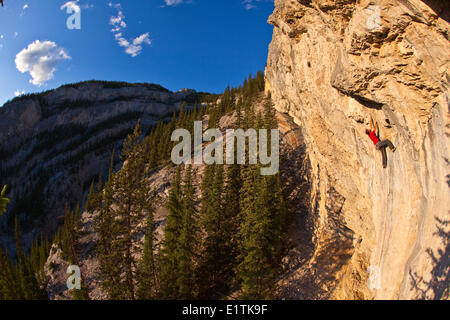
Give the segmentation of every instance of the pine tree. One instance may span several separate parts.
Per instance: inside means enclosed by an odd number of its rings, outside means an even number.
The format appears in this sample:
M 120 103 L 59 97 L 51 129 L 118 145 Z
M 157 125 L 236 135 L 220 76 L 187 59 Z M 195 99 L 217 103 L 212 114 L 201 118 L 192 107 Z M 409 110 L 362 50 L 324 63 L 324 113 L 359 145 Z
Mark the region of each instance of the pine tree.
M 236 129 L 238 129 L 242 127 L 243 120 L 242 117 L 242 112 L 243 104 L 242 97 L 240 97 L 236 106 L 236 113 L 237 119 L 235 125 Z
M 206 186 L 211 185 L 210 192 L 203 196 L 202 202 L 201 221 L 205 235 L 203 245 L 203 251 L 199 274 L 201 280 L 200 297 L 205 298 L 216 296 L 226 290 L 229 276 L 230 268 L 233 258 L 231 244 L 233 229 L 232 221 L 228 220 L 227 212 L 225 203 L 224 182 L 224 165 L 215 165 L 214 173 L 210 177 L 206 176 L 207 181 L 202 183 Z
M 19 264 L 23 261 L 24 255 L 24 253 L 21 242 L 21 230 L 20 226 L 19 219 L 18 215 L 16 213 L 15 220 L 15 236 L 16 254 L 17 260 Z
M 5 185 L 0 193 L 0 216 L 4 213 L 6 212 L 6 208 L 7 204 L 11 201 L 9 199 L 5 198 L 6 188 L 7 188 Z
M 121 295 L 120 275 L 121 271 L 118 267 L 119 253 L 116 242 L 113 241 L 116 233 L 117 225 L 114 220 L 114 214 L 112 206 L 114 202 L 114 181 L 115 175 L 113 170 L 114 164 L 114 151 L 112 152 L 108 178 L 103 191 L 99 195 L 99 200 L 100 204 L 99 212 L 94 221 L 95 225 L 95 230 L 99 238 L 97 246 L 99 265 L 99 270 L 98 275 L 101 287 L 107 292 L 110 299 L 119 299 Z
M 238 234 L 241 222 L 241 211 L 240 200 L 242 189 L 241 166 L 237 164 L 232 164 L 228 169 L 226 175 L 226 189 L 225 196 L 224 219 L 224 224 L 225 228 L 229 234 L 228 239 L 228 244 L 226 247 L 226 251 L 224 255 L 228 257 L 227 263 L 224 267 L 224 272 L 226 275 L 228 284 L 230 284 L 233 276 L 234 268 L 237 262 L 237 257 L 239 253 L 239 239 Z
M 7 255 L 3 252 L 2 247 L 0 244 L 0 299 L 3 300 L 7 300 L 12 299 L 14 298 L 11 292 L 12 281 L 9 276 L 10 275 L 9 268 L 9 261 Z
M 278 126 L 277 120 L 275 115 L 275 111 L 271 97 L 271 96 L 270 92 L 269 92 L 264 105 L 264 124 L 265 128 L 269 130 L 272 129 L 276 129 Z
M 238 280 L 242 287 L 242 293 L 241 297 L 245 299 L 260 299 L 267 298 L 264 291 L 265 287 L 260 278 L 263 270 L 268 272 L 267 262 L 265 259 L 264 248 L 267 244 L 265 241 L 261 242 L 261 237 L 265 229 L 266 220 L 259 220 L 265 214 L 259 214 L 258 210 L 262 209 L 266 212 L 268 208 L 262 208 L 259 202 L 260 198 L 255 187 L 257 184 L 257 175 L 255 175 L 253 166 L 247 168 L 244 177 L 244 185 L 243 189 L 247 191 L 241 200 L 241 204 L 243 217 L 239 235 L 240 237 L 240 248 L 239 263 L 237 267 L 236 273 Z
M 148 198 L 149 196 L 148 184 L 146 179 L 147 173 L 140 138 L 141 134 L 139 121 L 133 132 L 125 139 L 122 151 L 122 156 L 125 162 L 122 168 L 115 177 L 116 209 L 114 213 L 114 221 L 117 225 L 116 235 L 114 235 L 119 253 L 118 267 L 120 268 L 124 276 L 121 280 L 122 286 L 122 294 L 121 298 L 135 300 L 136 294 L 135 278 L 136 274 L 137 262 L 134 253 L 135 247 L 134 240 L 142 231 L 141 222 L 145 216 L 145 212 L 151 211 L 151 205 Z
M 180 231 L 180 236 L 176 254 L 178 261 L 178 271 L 177 286 L 179 291 L 178 298 L 181 299 L 193 299 L 195 296 L 195 271 L 194 260 L 197 237 L 196 227 L 195 190 L 192 179 L 192 167 L 190 164 L 186 170 L 183 188 L 182 209 L 182 227 Z
M 19 281 L 18 283 L 17 274 L 15 268 L 11 259 L 7 251 L 5 252 L 2 251 L 2 246 L 0 246 L 0 297 L 4 300 L 16 300 L 21 298 L 19 291 L 21 287 Z
M 89 191 L 85 205 L 85 209 L 87 212 L 91 212 L 96 209 L 96 196 L 94 186 L 94 181 L 92 181 L 90 186 Z
M 177 284 L 179 260 L 177 256 L 177 249 L 179 244 L 179 240 L 181 232 L 182 220 L 182 202 L 181 179 L 181 167 L 178 167 L 175 178 L 172 184 L 169 194 L 169 198 L 167 203 L 168 215 L 164 232 L 165 237 L 162 246 L 160 256 L 160 279 L 161 277 L 160 293 L 162 299 L 178 299 L 179 289 Z
M 80 282 L 80 289 L 75 289 L 71 290 L 71 292 L 73 300 L 89 300 L 89 297 L 88 290 L 85 283 L 84 279 L 82 278 Z
M 136 295 L 138 299 L 143 300 L 151 300 L 156 298 L 157 296 L 158 285 L 156 259 L 154 251 L 154 226 L 153 213 L 152 211 L 148 213 L 146 222 L 145 237 L 144 243 L 143 254 L 142 258 L 139 264 L 138 270 L 137 281 L 138 285 Z
M 156 140 L 157 138 L 157 130 L 155 126 L 151 131 L 150 135 L 145 138 L 143 143 L 144 147 L 144 151 L 145 161 L 147 164 L 149 168 L 149 170 L 152 170 L 157 167 L 158 163 L 158 153 Z
M 247 99 L 244 104 L 244 112 L 245 110 L 244 117 L 244 127 L 245 129 L 254 128 L 255 122 L 255 117 L 254 110 L 251 104 L 251 100 L 249 99 Z
M 245 165 L 243 169 L 243 184 L 240 203 L 241 207 L 241 221 L 239 235 L 239 248 L 238 265 L 236 269 L 236 278 L 242 289 L 241 299 L 267 299 L 272 297 L 280 255 L 287 209 L 284 201 L 279 174 L 272 176 L 260 176 L 258 165 Z M 277 127 L 274 109 L 269 96 L 265 104 L 264 117 L 258 115 L 255 122 L 259 128 L 273 129 Z M 246 112 L 252 110 L 248 107 Z

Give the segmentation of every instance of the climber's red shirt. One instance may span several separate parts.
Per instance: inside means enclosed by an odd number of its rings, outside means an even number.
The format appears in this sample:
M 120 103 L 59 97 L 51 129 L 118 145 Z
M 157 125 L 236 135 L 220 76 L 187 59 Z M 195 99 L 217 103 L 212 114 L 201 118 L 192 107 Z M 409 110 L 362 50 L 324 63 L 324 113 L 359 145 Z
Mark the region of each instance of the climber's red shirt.
M 376 135 L 375 131 L 373 131 L 369 133 L 369 136 L 372 141 L 375 145 L 380 141 L 378 137 Z

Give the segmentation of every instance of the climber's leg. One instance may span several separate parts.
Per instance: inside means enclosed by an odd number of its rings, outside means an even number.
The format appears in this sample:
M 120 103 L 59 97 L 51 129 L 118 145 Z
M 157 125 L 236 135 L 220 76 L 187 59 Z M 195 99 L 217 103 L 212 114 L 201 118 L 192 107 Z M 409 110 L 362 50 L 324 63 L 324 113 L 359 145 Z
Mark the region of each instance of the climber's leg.
M 383 141 L 379 141 L 376 145 L 377 150 L 381 151 L 382 157 L 383 168 L 386 168 L 387 166 L 387 156 L 386 152 L 387 142 L 385 142 L 389 140 L 385 140 Z
M 392 151 L 396 151 L 394 150 L 396 149 L 390 140 L 386 139 L 386 140 L 381 141 L 377 143 L 377 148 L 379 149 L 389 147 Z
M 382 155 L 382 160 L 383 168 L 386 168 L 387 166 L 387 160 L 386 147 L 383 147 L 379 149 L 381 151 Z

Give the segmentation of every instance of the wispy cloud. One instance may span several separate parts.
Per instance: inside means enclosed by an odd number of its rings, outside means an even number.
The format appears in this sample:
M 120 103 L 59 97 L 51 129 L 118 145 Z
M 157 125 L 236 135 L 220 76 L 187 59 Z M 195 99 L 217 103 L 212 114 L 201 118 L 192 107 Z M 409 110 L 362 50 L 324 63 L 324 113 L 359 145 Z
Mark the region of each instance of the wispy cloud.
M 67 8 L 71 10 L 71 12 L 73 12 L 77 13 L 81 11 L 80 6 L 78 4 L 78 0 L 74 1 L 68 1 L 61 6 L 60 9 L 63 10 L 67 9 Z
M 25 91 L 22 90 L 21 92 L 18 88 L 14 93 L 14 96 L 17 97 L 22 95 L 25 94 Z
M 174 7 L 184 3 L 189 4 L 193 2 L 193 0 L 164 0 L 164 4 L 160 6 L 161 8 L 168 7 Z
M 142 52 L 144 44 L 150 45 L 151 43 L 150 36 L 149 32 L 144 33 L 133 39 L 127 40 L 123 35 L 123 29 L 127 28 L 127 25 L 125 21 L 125 16 L 123 13 L 120 3 L 115 4 L 110 2 L 108 5 L 112 8 L 116 8 L 118 11 L 117 16 L 110 16 L 110 24 L 114 27 L 110 30 L 114 35 L 115 40 L 117 41 L 118 45 L 125 48 L 126 53 L 133 57 L 138 56 Z
M 82 4 L 81 7 L 83 9 L 87 9 L 94 8 L 94 5 L 92 4 L 85 3 L 87 4 Z
M 65 10 L 67 8 L 71 9 L 72 12 L 80 12 L 81 9 L 89 9 L 94 7 L 94 5 L 85 3 L 85 4 L 80 5 L 79 2 L 79 0 L 75 0 L 73 1 L 68 1 L 61 6 L 60 8 L 61 10 Z
M 246 10 L 251 10 L 257 8 L 257 3 L 262 2 L 274 2 L 274 0 L 243 0 L 242 3 L 242 4 Z
M 49 80 L 53 78 L 57 64 L 64 60 L 72 59 L 65 50 L 59 47 L 53 41 L 42 41 L 37 40 L 27 46 L 29 47 L 22 50 L 16 55 L 15 62 L 16 68 L 22 73 L 28 72 L 31 77 L 30 83 L 31 83 L 39 87 Z
M 30 5 L 26 4 L 22 7 L 22 10 L 20 14 L 21 18 L 25 13 L 25 10 L 29 8 L 29 6 Z
M 175 6 L 180 4 L 184 2 L 183 0 L 165 0 L 166 5 L 169 6 Z

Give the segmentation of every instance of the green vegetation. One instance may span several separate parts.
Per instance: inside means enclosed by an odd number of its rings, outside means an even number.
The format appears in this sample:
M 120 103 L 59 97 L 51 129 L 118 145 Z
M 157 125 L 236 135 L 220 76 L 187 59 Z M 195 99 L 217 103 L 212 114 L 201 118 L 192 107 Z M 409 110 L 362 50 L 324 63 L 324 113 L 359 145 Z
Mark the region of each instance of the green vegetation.
M 0 216 L 6 212 L 6 208 L 7 204 L 11 201 L 9 199 L 5 198 L 6 188 L 8 187 L 4 186 L 0 194 Z
M 204 170 L 201 186 L 201 197 L 197 198 L 193 178 L 192 166 L 178 167 L 170 190 L 167 205 L 168 214 L 164 231 L 164 237 L 157 255 L 153 237 L 154 225 L 151 204 L 140 211 L 147 214 L 143 253 L 140 261 L 132 261 L 138 265 L 136 275 L 125 268 L 118 275 L 113 267 L 122 265 L 120 261 L 128 257 L 127 245 L 121 246 L 122 250 L 110 250 L 108 258 L 102 259 L 101 266 L 104 277 L 102 285 L 112 299 L 198 299 L 222 298 L 234 292 L 239 292 L 238 296 L 247 299 L 264 299 L 272 297 L 280 258 L 287 211 L 284 201 L 279 176 L 260 176 L 258 165 L 207 165 Z M 277 124 L 270 97 L 266 100 L 264 114 L 255 114 L 252 105 L 253 99 L 257 98 L 264 87 L 262 73 L 254 78 L 250 77 L 241 88 L 227 88 L 217 107 L 210 106 L 206 112 L 210 114 L 210 126 L 216 125 L 222 116 L 234 111 L 239 114 L 236 126 L 273 129 Z M 148 173 L 159 166 L 166 163 L 173 145 L 169 137 L 174 128 L 185 128 L 192 132 L 193 122 L 203 115 L 195 109 L 188 112 L 182 107 L 169 123 L 159 123 L 141 143 L 137 134 L 126 139 L 137 148 L 143 150 L 146 157 L 142 160 Z M 118 209 L 109 209 L 114 202 L 116 208 L 126 197 L 126 190 L 122 191 L 123 196 L 117 197 L 117 189 L 127 183 L 117 177 L 128 170 L 125 166 L 117 175 L 111 174 L 103 193 L 103 201 L 97 203 L 101 214 L 97 226 L 99 233 L 104 226 L 113 224 L 114 228 L 105 228 L 102 238 L 107 244 L 104 248 L 115 248 L 114 243 L 120 239 L 130 239 L 129 233 L 121 233 L 126 229 L 126 222 L 115 226 L 113 221 L 124 221 L 118 214 Z M 94 189 L 92 184 L 88 197 L 89 207 L 92 208 Z M 135 193 L 146 188 L 145 184 L 133 188 Z M 139 208 L 141 201 L 133 200 L 132 204 Z M 145 179 L 146 175 L 133 174 L 139 179 Z M 127 157 L 128 161 L 134 162 L 133 157 Z M 118 287 L 128 288 L 119 292 Z
M 50 243 L 41 235 L 39 242 L 34 241 L 30 249 L 26 252 L 22 249 L 21 238 L 21 229 L 18 217 L 16 215 L 15 222 L 15 231 L 16 253 L 15 259 L 11 259 L 9 253 L 3 249 L 0 243 L 0 300 L 19 300 L 23 299 L 28 300 L 45 299 L 46 295 L 41 285 L 44 280 L 44 265 L 47 259 L 48 253 L 50 249 Z
M 141 299 L 205 299 L 233 297 L 243 299 L 267 299 L 273 297 L 281 256 L 286 225 L 287 212 L 279 175 L 261 177 L 259 165 L 206 165 L 201 173 L 189 165 L 177 167 L 170 189 L 166 206 L 168 213 L 164 230 L 164 239 L 160 244 L 155 241 L 154 197 L 149 187 L 148 179 L 154 170 L 169 163 L 170 153 L 175 143 L 171 141 L 171 134 L 175 128 L 184 128 L 193 133 L 193 123 L 209 113 L 209 126 L 216 126 L 223 116 L 235 111 L 237 115 L 235 127 L 276 129 L 277 123 L 270 96 L 266 98 L 264 112 L 256 113 L 252 105 L 264 89 L 264 78 L 261 72 L 254 77 L 250 76 L 239 88 L 227 88 L 217 104 L 215 100 L 206 107 L 187 110 L 185 105 L 167 122 L 161 121 L 143 135 L 139 120 L 133 132 L 127 132 L 120 155 L 124 164 L 119 172 L 114 172 L 114 151 L 111 156 L 108 179 L 104 184 L 100 179 L 91 181 L 85 207 L 86 211 L 94 214 L 94 228 L 98 236 L 96 251 L 99 263 L 98 276 L 101 286 L 110 299 L 128 300 Z M 20 223 L 16 218 L 16 259 L 10 259 L 7 253 L 0 253 L 0 297 L 33 299 L 43 297 L 39 288 L 42 283 L 42 270 L 50 244 L 44 238 L 25 255 L 20 242 Z M 79 265 L 80 211 L 78 206 L 73 213 L 68 207 L 64 215 L 64 224 L 57 233 L 53 242 L 62 250 L 63 258 L 72 264 Z M 83 280 L 81 290 L 72 290 L 73 299 L 89 299 L 89 293 Z M 201 176 L 200 186 L 194 177 Z M 36 192 L 34 206 L 40 195 Z M 79 161 L 76 156 L 70 161 Z
M 62 250 L 62 258 L 67 261 L 72 265 L 80 266 L 80 263 L 77 250 L 80 233 L 80 227 L 81 214 L 79 205 L 77 205 L 74 213 L 67 207 L 64 214 L 64 224 L 58 231 L 56 234 L 53 242 Z M 88 300 L 89 298 L 87 289 L 85 285 L 83 277 L 81 278 L 81 289 L 72 289 L 71 293 L 74 300 Z

